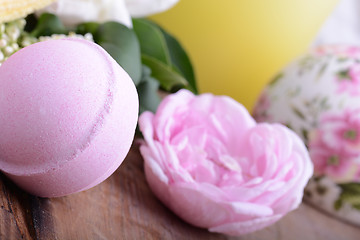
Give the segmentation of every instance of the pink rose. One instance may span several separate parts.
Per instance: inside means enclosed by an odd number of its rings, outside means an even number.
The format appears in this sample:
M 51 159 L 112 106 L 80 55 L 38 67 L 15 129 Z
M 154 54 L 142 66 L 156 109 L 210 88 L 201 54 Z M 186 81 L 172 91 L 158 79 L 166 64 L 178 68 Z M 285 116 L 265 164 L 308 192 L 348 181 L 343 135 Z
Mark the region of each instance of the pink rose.
M 327 113 L 321 117 L 319 127 L 310 134 L 309 145 L 310 154 L 315 166 L 315 171 L 317 175 L 326 175 L 331 178 L 336 182 L 344 182 L 359 181 L 360 161 L 360 109 L 350 110 L 348 109 L 343 112 L 336 114 Z
M 328 146 L 337 149 L 342 148 L 348 152 L 356 155 L 360 155 L 360 109 L 355 109 L 353 110 L 347 109 L 342 112 L 333 114 L 332 113 L 328 113 L 322 116 L 319 126 L 324 135 L 324 140 Z
M 341 93 L 345 92 L 351 95 L 356 96 L 360 95 L 360 63 L 359 65 L 358 63 L 353 65 L 348 69 L 338 72 L 336 80 L 338 83 L 338 88 L 336 92 Z
M 340 183 L 343 182 L 351 181 L 352 177 L 349 178 L 349 173 L 352 167 L 353 160 L 353 155 L 346 151 L 342 148 L 332 148 L 327 145 L 323 140 L 323 133 L 319 131 L 312 131 L 309 146 L 309 150 L 311 158 L 314 164 L 315 174 L 318 176 L 326 175 L 336 182 Z
M 144 159 L 146 178 L 151 188 L 157 197 L 174 212 L 184 220 L 196 226 L 206 228 L 210 231 L 233 235 L 240 235 L 261 229 L 273 223 L 300 204 L 303 194 L 303 190 L 313 171 L 313 167 L 305 147 L 299 137 L 286 127 L 276 124 L 257 124 L 249 114 L 244 107 L 229 97 L 206 94 L 195 96 L 187 90 L 182 90 L 177 93 L 166 97 L 160 105 L 155 115 L 149 112 L 143 113 L 138 121 L 144 137 L 140 150 Z

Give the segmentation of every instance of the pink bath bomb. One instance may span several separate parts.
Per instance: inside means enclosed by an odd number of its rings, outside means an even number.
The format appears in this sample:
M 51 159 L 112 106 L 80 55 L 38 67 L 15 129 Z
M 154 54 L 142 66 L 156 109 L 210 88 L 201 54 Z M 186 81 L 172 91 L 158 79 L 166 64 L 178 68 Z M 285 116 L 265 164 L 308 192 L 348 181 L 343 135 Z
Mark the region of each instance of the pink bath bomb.
M 106 51 L 94 43 L 83 40 L 64 39 L 47 41 L 30 45 L 11 56 L 0 68 L 0 169 L 19 186 L 30 193 L 43 197 L 55 197 L 62 196 L 88 189 L 100 183 L 112 174 L 120 165 L 128 152 L 132 142 L 137 121 L 138 111 L 138 98 L 136 89 L 130 77 L 111 57 Z

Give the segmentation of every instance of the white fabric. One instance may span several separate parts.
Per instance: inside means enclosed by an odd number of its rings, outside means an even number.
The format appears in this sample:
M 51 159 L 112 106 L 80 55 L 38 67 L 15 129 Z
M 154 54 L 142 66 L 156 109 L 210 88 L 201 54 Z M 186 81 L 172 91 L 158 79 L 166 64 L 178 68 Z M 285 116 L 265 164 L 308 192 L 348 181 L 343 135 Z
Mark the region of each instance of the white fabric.
M 337 6 L 334 11 L 326 21 L 320 30 L 313 43 L 313 46 L 316 46 L 326 44 L 343 44 L 360 45 L 360 0 L 341 0 Z

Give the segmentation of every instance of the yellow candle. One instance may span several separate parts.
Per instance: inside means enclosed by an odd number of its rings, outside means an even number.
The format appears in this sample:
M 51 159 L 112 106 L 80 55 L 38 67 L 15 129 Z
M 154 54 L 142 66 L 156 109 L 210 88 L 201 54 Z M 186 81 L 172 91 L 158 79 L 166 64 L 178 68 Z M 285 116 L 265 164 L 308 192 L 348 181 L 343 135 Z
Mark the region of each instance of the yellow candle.
M 228 95 L 243 103 L 250 110 L 261 90 L 274 74 L 289 61 L 306 50 L 324 21 L 331 12 L 338 1 L 334 0 L 181 0 L 174 8 L 164 13 L 151 17 L 179 39 L 191 57 L 195 69 L 199 87 L 201 92 L 209 92 Z

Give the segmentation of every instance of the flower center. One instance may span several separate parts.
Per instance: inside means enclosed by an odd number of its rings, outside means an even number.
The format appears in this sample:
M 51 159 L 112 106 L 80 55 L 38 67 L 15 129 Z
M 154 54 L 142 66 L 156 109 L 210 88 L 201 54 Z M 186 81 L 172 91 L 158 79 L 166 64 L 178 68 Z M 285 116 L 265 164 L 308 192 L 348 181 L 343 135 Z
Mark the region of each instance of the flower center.
M 345 131 L 343 136 L 344 136 L 345 139 L 354 140 L 357 138 L 357 132 L 358 131 L 354 130 L 350 129 L 352 130 Z
M 335 155 L 333 155 L 329 157 L 327 161 L 327 164 L 330 165 L 336 166 L 339 165 L 340 161 L 339 157 Z

